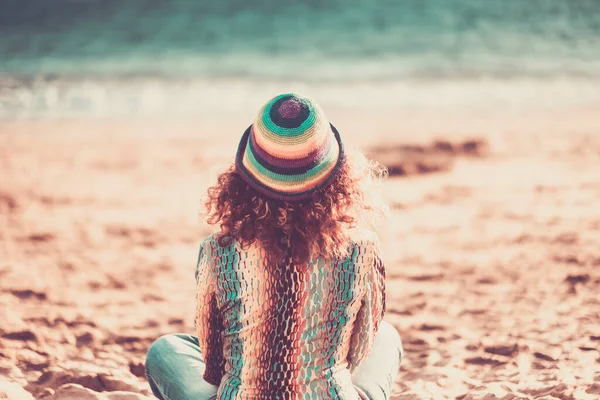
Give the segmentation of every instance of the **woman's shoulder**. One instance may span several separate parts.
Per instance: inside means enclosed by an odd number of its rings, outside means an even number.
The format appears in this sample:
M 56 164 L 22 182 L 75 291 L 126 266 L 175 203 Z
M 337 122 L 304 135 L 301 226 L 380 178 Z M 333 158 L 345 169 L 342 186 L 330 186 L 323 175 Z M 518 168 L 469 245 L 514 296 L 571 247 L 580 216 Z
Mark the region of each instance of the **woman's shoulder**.
M 213 251 L 221 249 L 222 250 L 227 249 L 225 248 L 235 247 L 236 243 L 235 239 L 228 237 L 224 236 L 219 232 L 215 232 L 205 237 L 200 246 L 200 248 L 206 251 Z
M 200 249 L 200 253 L 205 255 L 208 259 L 225 254 L 228 254 L 233 251 L 240 250 L 237 242 L 234 238 L 222 235 L 220 231 L 213 233 L 209 235 L 201 242 Z
M 219 241 L 219 237 L 218 233 L 213 233 L 203 239 L 199 247 L 198 264 L 206 263 L 209 260 L 214 257 L 214 255 L 219 253 L 220 247 Z
M 355 228 L 348 232 L 348 235 L 350 239 L 351 245 L 362 248 L 367 248 L 379 251 L 379 238 L 376 232 L 370 229 L 366 228 Z
M 353 255 L 363 260 L 364 264 L 371 265 L 375 259 L 380 259 L 381 257 L 379 237 L 378 237 L 377 233 L 370 229 L 354 229 L 349 233 L 350 241 L 350 249 L 349 253 L 353 258 Z
M 202 241 L 200 245 L 201 250 L 206 250 L 204 251 L 211 249 L 211 247 L 215 247 L 218 246 L 218 233 L 216 232 L 205 237 Z
M 218 231 L 209 235 L 203 239 L 199 247 L 199 251 L 198 256 L 195 275 L 197 281 L 200 271 L 203 269 L 207 271 L 211 271 L 215 264 L 215 259 L 218 257 L 229 253 L 229 248 L 236 245 L 234 241 L 229 242 L 221 240 L 221 236 Z

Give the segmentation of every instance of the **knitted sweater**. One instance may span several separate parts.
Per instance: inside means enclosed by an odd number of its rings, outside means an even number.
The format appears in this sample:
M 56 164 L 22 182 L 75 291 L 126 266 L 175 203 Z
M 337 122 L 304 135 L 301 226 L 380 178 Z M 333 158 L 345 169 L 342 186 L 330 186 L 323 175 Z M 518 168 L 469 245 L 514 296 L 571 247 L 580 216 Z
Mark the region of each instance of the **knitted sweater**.
M 212 235 L 201 244 L 197 268 L 197 303 L 196 324 L 201 352 L 206 364 L 205 380 L 219 387 L 217 399 L 250 399 L 254 400 L 293 399 L 345 399 L 357 400 L 359 396 L 351 381 L 351 373 L 369 353 L 385 308 L 385 271 L 375 236 L 350 243 L 349 257 L 341 260 L 315 260 L 301 266 L 277 267 L 267 264 L 264 251 L 257 244 L 243 250 L 235 241 L 224 247 L 219 246 L 216 235 Z

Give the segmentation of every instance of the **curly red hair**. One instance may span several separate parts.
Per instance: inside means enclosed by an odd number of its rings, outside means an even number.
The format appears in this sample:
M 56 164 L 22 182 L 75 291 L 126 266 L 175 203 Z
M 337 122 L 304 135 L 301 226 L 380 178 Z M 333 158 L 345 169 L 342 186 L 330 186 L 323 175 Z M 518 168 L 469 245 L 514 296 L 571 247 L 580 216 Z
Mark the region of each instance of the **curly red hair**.
M 290 202 L 268 198 L 251 188 L 238 174 L 233 166 L 219 175 L 216 184 L 208 189 L 208 195 L 205 203 L 208 223 L 221 226 L 218 238 L 220 244 L 225 247 L 233 238 L 245 248 L 257 242 L 266 252 L 271 262 L 278 262 L 289 256 L 294 264 L 304 264 L 313 257 L 336 258 L 346 256 L 349 240 L 348 229 L 356 226 L 365 214 L 373 212 L 380 214 L 385 213 L 385 205 L 380 198 L 374 201 L 382 204 L 376 205 L 367 201 L 365 186 L 374 186 L 387 175 L 386 169 L 378 164 L 367 160 L 362 154 L 350 152 L 346 157 L 340 170 L 328 185 L 314 193 L 310 199 L 299 202 Z M 368 193 L 374 192 L 371 187 Z

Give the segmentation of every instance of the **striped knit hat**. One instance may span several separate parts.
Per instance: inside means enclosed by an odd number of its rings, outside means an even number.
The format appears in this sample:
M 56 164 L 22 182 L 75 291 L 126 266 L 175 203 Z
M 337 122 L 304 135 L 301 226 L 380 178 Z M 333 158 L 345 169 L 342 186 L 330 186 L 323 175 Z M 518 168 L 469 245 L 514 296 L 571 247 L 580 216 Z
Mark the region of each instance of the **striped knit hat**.
M 245 132 L 240 142 L 235 162 L 237 172 L 249 185 L 260 193 L 271 198 L 288 201 L 298 201 L 309 198 L 317 190 L 325 186 L 339 171 L 344 158 L 343 146 L 338 132 L 335 127 L 328 122 L 323 111 L 312 99 L 293 93 L 279 95 L 272 99 L 262 108 L 253 124 Z

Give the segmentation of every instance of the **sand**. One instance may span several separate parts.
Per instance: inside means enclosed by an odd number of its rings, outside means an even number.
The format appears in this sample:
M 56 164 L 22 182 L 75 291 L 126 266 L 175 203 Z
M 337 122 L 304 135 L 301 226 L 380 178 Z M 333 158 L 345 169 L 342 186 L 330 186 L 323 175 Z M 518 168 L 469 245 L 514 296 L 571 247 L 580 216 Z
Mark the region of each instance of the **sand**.
M 600 119 L 593 109 L 564 109 L 559 110 L 466 112 L 458 110 L 406 111 L 373 125 L 372 114 L 335 110 L 328 114 L 349 140 L 396 169 L 385 190 L 393 211 L 379 230 L 388 273 L 388 307 L 386 318 L 399 329 L 407 352 L 394 391 L 394 399 L 600 399 Z M 193 332 L 194 272 L 198 244 L 210 231 L 198 215 L 199 201 L 214 172 L 212 165 L 229 161 L 249 115 L 240 115 L 219 128 L 217 117 L 180 121 L 73 120 L 0 123 L 0 398 L 99 399 L 138 399 L 152 397 L 143 376 L 145 351 L 153 340 L 164 333 Z M 477 151 L 463 151 L 470 140 L 478 142 Z

